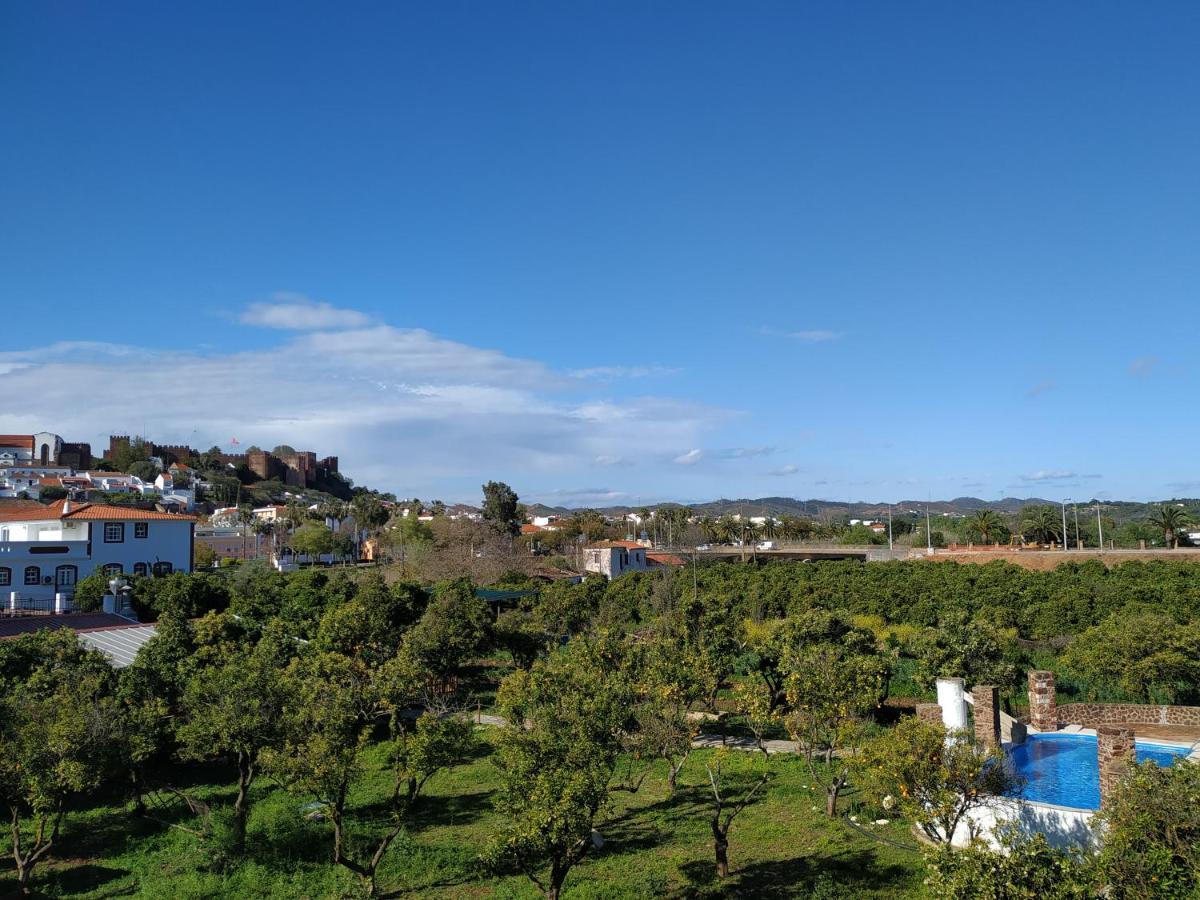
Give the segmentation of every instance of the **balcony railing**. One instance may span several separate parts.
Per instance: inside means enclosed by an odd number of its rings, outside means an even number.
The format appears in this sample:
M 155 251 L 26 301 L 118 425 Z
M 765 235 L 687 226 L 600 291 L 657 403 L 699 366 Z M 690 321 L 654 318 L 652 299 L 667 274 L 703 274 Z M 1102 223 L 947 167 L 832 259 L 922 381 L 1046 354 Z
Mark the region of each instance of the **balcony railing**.
M 62 541 L 40 540 L 38 541 L 8 541 L 0 542 L 0 560 L 16 558 L 42 559 L 48 562 L 55 560 L 88 559 L 88 541 Z
M 77 611 L 72 599 L 73 588 L 59 588 L 60 593 L 67 592 L 61 601 L 52 596 L 38 598 L 23 596 L 19 593 L 14 597 L 12 592 L 5 591 L 0 598 L 0 618 L 15 618 L 31 616 L 45 616 L 67 614 Z

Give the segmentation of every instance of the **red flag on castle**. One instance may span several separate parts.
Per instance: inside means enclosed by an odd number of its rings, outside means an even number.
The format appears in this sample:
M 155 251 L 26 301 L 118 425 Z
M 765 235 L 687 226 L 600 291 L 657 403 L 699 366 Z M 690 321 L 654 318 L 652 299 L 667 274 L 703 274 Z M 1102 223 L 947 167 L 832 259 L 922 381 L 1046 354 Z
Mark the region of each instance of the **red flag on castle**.
M 239 444 L 239 440 L 235 437 L 231 437 L 230 442 L 230 446 L 236 448 Z

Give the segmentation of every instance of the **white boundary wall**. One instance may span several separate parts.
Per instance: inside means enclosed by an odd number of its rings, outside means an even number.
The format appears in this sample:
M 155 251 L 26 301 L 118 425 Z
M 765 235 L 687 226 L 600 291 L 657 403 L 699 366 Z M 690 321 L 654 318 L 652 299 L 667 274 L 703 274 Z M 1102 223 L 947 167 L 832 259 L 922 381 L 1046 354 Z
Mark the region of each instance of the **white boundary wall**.
M 1062 848 L 1078 847 L 1088 849 L 1097 849 L 1096 836 L 1090 825 L 1096 811 L 1071 808 L 1046 803 L 1008 798 L 996 798 L 989 805 L 972 811 L 967 816 L 980 838 L 995 850 L 1001 847 L 996 833 L 1010 827 L 1023 836 L 1043 834 L 1051 846 Z M 961 848 L 969 843 L 970 827 L 966 820 L 959 823 L 952 844 Z

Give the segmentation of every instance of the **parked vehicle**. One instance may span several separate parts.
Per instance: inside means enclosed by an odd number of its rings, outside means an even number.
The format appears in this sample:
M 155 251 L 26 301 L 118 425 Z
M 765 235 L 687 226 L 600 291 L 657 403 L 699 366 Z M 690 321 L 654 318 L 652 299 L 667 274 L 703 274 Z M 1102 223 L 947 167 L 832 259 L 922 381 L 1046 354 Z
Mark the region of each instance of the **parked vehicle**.
M 758 542 L 757 549 L 761 551 L 773 550 L 778 549 L 776 541 L 767 540 Z

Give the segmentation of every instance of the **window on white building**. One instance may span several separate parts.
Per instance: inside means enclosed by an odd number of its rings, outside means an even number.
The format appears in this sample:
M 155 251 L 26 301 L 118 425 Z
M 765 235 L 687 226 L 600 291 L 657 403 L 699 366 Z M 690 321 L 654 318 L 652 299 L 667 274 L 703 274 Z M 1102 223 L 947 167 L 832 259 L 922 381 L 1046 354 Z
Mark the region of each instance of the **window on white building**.
M 0 586 L 7 586 L 11 585 L 11 569 L 7 567 L 0 567 Z
M 155 576 L 159 576 L 171 574 L 173 571 L 173 565 L 169 562 L 156 562 L 153 566 L 153 572 Z
M 106 522 L 104 525 L 104 543 L 120 543 L 124 541 L 124 523 Z
M 111 563 L 103 566 L 102 570 L 105 575 L 109 576 L 121 574 L 123 573 L 123 568 L 121 564 L 117 563 Z
M 135 539 L 143 539 L 148 537 L 148 523 L 141 522 L 143 523 L 135 523 L 134 528 L 134 535 Z
M 134 563 L 133 571 L 133 575 L 144 576 L 148 574 L 148 564 L 143 562 Z
M 26 586 L 39 585 L 41 580 L 40 568 L 37 566 L 27 566 L 24 571 L 24 583 Z

